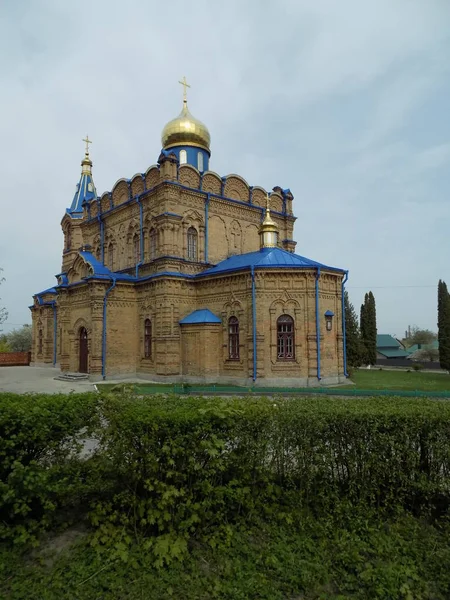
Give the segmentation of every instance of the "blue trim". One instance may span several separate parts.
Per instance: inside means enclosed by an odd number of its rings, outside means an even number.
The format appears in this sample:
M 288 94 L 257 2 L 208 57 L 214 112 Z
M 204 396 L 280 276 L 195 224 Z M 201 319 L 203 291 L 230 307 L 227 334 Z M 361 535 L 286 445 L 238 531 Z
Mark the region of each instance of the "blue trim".
M 208 239 L 209 231 L 208 229 L 209 211 L 210 194 L 208 191 L 207 196 L 205 202 L 205 242 L 204 259 L 207 264 L 208 260 L 208 255 L 209 251 L 208 244 Z
M 342 284 L 342 290 L 341 294 L 342 296 L 341 301 L 342 299 L 342 322 L 343 344 L 343 353 L 344 375 L 346 377 L 348 377 L 347 367 L 346 344 L 346 328 L 345 305 L 345 300 L 344 296 L 345 290 L 345 284 L 348 279 L 348 271 L 345 271 L 345 275 Z
M 316 332 L 317 354 L 317 378 L 320 382 L 321 378 L 321 359 L 320 336 L 320 332 L 319 309 L 319 280 L 321 272 L 318 266 L 317 271 L 315 285 L 316 322 Z
M 252 290 L 252 326 L 253 348 L 253 382 L 255 382 L 257 377 L 257 356 L 256 333 L 256 296 L 255 283 L 254 266 L 251 266 Z
M 135 201 L 139 204 L 140 224 L 140 259 L 136 266 L 136 273 L 135 275 L 138 279 L 139 268 L 143 263 L 144 253 L 144 249 L 143 226 L 143 208 L 141 200 L 138 196 Z
M 334 312 L 330 310 L 327 310 L 324 314 L 325 317 L 332 317 L 334 316 Z
M 102 377 L 104 381 L 106 377 L 106 333 L 107 301 L 108 297 L 111 291 L 115 288 L 116 284 L 116 278 L 112 276 L 112 284 L 107 290 L 104 297 L 103 302 L 103 319 L 102 342 Z
M 173 185 L 183 189 L 197 193 L 207 194 L 208 193 L 199 189 L 183 185 L 175 181 L 163 181 L 154 186 L 153 188 L 147 189 L 134 197 L 101 213 L 102 215 L 106 215 L 120 207 L 124 207 L 137 199 L 142 197 L 155 191 L 158 187 L 166 185 Z M 264 214 L 265 208 L 257 206 L 248 202 L 233 199 L 220 194 L 210 193 L 210 197 L 226 200 L 232 203 L 236 204 L 260 211 L 262 216 Z M 297 217 L 280 212 L 271 210 L 271 214 L 277 215 L 281 216 L 289 221 L 296 222 Z

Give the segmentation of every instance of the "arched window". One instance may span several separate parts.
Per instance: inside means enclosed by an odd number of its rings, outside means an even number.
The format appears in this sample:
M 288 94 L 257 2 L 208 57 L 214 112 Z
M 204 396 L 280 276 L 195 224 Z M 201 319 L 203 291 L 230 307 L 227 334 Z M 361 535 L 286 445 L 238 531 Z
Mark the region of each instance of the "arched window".
M 110 242 L 108 246 L 108 268 L 112 271 L 114 271 L 114 247 L 112 242 Z
M 151 340 L 152 334 L 152 328 L 150 319 L 146 319 L 145 321 L 144 328 L 144 357 L 147 358 L 151 358 L 152 354 Z
M 187 151 L 185 150 L 181 150 L 179 156 L 179 163 L 182 164 L 186 164 L 187 162 Z
M 277 360 L 293 360 L 295 357 L 294 332 L 294 322 L 291 316 L 287 315 L 281 315 L 277 321 Z
M 229 318 L 228 325 L 228 340 L 229 360 L 239 360 L 239 322 L 237 318 L 233 316 Z
M 197 231 L 194 227 L 190 227 L 187 232 L 187 244 L 188 260 L 197 260 L 197 246 L 198 236 Z
M 42 329 L 39 329 L 38 336 L 38 355 L 42 355 L 43 351 L 43 333 Z
M 204 170 L 203 153 L 199 151 L 197 157 L 198 169 L 199 171 L 203 171 Z
M 140 260 L 140 239 L 138 234 L 136 233 L 133 238 L 134 258 L 135 263 L 137 264 Z
M 157 246 L 157 233 L 156 229 L 152 228 L 150 231 L 149 236 L 149 250 L 150 260 L 152 260 L 156 258 Z

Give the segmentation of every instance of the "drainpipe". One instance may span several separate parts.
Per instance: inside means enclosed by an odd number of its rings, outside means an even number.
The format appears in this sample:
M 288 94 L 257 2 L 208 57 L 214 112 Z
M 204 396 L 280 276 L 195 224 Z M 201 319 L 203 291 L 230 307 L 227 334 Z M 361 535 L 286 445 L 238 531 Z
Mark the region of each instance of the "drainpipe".
M 106 329 L 107 321 L 106 323 L 107 309 L 107 300 L 110 293 L 116 286 L 116 278 L 112 276 L 112 284 L 107 290 L 104 297 L 103 302 L 103 319 L 102 342 L 102 379 L 105 380 L 106 378 Z
M 104 224 L 101 218 L 101 216 L 100 212 L 98 212 L 97 217 L 100 227 L 100 235 L 101 255 L 101 261 L 104 266 Z M 100 211 L 100 204 L 99 202 L 98 210 Z
M 139 267 L 143 265 L 144 249 L 143 226 L 143 209 L 142 202 L 140 196 L 136 196 L 136 201 L 139 206 L 140 222 L 140 259 L 136 266 L 136 271 L 135 275 L 137 279 L 138 277 Z
M 209 211 L 210 193 L 208 192 L 206 197 L 205 204 L 205 242 L 204 259 L 207 264 L 208 261 L 208 225 Z
M 321 378 L 321 360 L 320 337 L 320 333 L 319 310 L 319 285 L 320 271 L 320 267 L 318 267 L 317 270 L 315 285 L 315 297 L 316 319 L 316 332 L 317 354 L 317 378 L 320 382 Z
M 343 344 L 343 353 L 344 375 L 346 377 L 348 377 L 347 367 L 346 346 L 346 327 L 345 306 L 345 302 L 344 298 L 345 290 L 345 284 L 348 279 L 348 271 L 345 271 L 345 275 L 342 284 L 342 292 L 341 290 L 342 298 L 342 322 Z
M 256 302 L 255 283 L 254 266 L 251 266 L 252 290 L 252 326 L 253 348 L 253 382 L 255 382 L 257 377 L 257 356 L 256 333 Z
M 54 344 L 53 351 L 53 365 L 55 368 L 57 361 L 57 314 L 56 301 L 50 302 L 53 310 L 53 316 L 54 336 L 53 343 Z

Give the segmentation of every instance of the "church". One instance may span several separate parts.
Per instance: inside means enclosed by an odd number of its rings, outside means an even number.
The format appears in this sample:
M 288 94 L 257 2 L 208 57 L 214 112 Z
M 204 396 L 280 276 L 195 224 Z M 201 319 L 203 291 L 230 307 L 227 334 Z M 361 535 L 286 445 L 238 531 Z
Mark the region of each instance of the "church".
M 129 178 L 120 178 L 109 191 L 97 196 L 88 139 L 75 195 L 61 222 L 64 239 L 61 274 L 56 275 L 56 285 L 34 295 L 31 308 L 33 326 L 32 364 L 56 366 L 63 372 L 87 373 L 94 380 L 134 377 L 162 382 L 215 383 L 285 387 L 330 385 L 344 382 L 347 376 L 345 345 L 344 288 L 348 272 L 295 254 L 293 196 L 289 189 L 276 186 L 269 192 L 258 186 L 251 186 L 238 174 L 221 176 L 210 169 L 211 150 L 209 129 L 189 112 L 186 93 L 187 83 L 183 78 L 184 94 L 181 114 L 166 124 L 162 132 L 162 148 L 157 163 Z

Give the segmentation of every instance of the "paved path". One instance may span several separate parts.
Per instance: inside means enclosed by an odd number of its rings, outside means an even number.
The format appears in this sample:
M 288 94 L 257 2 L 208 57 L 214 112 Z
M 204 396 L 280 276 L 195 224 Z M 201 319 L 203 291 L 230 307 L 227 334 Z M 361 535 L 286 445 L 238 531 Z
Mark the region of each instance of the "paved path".
M 76 382 L 68 382 L 55 380 L 54 377 L 60 374 L 59 369 L 43 367 L 34 367 L 24 366 L 22 367 L 0 367 L 0 392 L 27 393 L 57 393 L 86 392 L 95 390 L 93 383 L 87 380 Z

